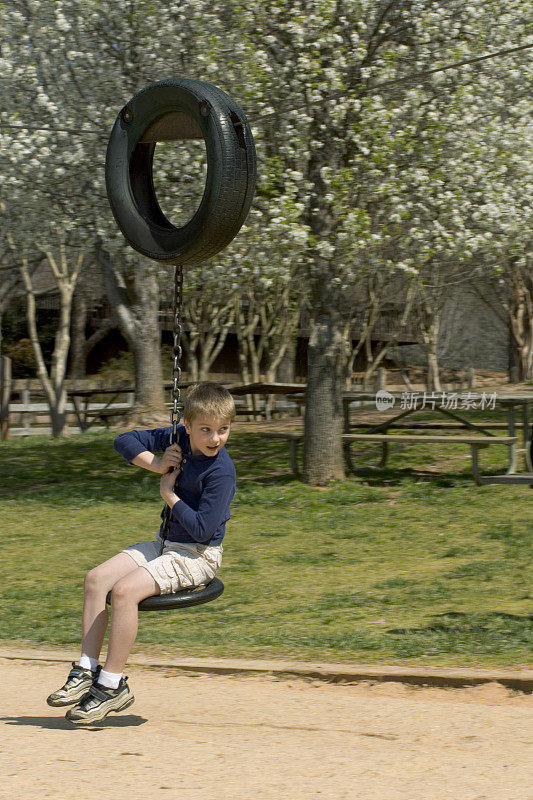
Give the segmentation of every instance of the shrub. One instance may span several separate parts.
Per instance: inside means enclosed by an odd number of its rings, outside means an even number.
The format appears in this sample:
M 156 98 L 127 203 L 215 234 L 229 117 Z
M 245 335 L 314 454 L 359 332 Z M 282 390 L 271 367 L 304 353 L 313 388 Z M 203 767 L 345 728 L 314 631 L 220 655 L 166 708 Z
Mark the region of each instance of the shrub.
M 27 338 L 23 338 L 18 341 L 10 345 L 6 349 L 6 355 L 12 360 L 12 374 L 13 378 L 36 377 L 36 362 L 31 341 Z

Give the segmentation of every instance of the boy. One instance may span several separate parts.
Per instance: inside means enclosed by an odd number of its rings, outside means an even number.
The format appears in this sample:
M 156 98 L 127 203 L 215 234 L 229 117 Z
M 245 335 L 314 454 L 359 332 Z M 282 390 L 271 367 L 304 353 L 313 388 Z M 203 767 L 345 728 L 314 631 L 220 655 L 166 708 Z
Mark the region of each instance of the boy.
M 172 427 L 123 433 L 114 440 L 114 448 L 131 463 L 160 474 L 160 494 L 171 512 L 166 539 L 162 540 L 160 531 L 155 541 L 145 541 L 129 547 L 90 571 L 85 578 L 81 654 L 78 664 L 74 663 L 65 685 L 49 696 L 46 702 L 52 706 L 76 705 L 67 711 L 66 718 L 75 725 L 101 721 L 110 712 L 124 710 L 134 702 L 134 697 L 122 673 L 137 633 L 139 602 L 149 596 L 174 592 L 209 582 L 220 567 L 226 523 L 230 517 L 229 508 L 236 489 L 236 475 L 233 463 L 225 447 L 235 415 L 234 401 L 230 393 L 219 384 L 204 382 L 190 387 L 184 402 L 184 424 L 178 427 L 179 443 L 168 446 Z M 97 664 L 108 621 L 106 594 L 111 591 L 111 621 L 107 657 L 103 668 Z

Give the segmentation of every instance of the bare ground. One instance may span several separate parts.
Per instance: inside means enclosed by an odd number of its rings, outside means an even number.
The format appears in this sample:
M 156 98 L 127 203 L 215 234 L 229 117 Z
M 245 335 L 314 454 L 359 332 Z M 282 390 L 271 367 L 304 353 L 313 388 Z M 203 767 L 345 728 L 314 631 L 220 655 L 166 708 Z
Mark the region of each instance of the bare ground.
M 64 720 L 62 710 L 48 707 L 44 697 L 64 681 L 67 664 L 0 658 L 2 677 L 0 685 L 0 798 L 20 800 L 105 798 L 109 800 L 198 797 L 214 800 L 497 800 L 533 800 L 533 696 L 515 693 L 494 682 L 470 689 L 413 688 L 397 683 L 333 685 L 320 681 L 282 680 L 267 677 L 193 676 L 135 665 L 128 671 L 137 702 L 122 715 L 112 715 L 97 727 L 76 729 Z

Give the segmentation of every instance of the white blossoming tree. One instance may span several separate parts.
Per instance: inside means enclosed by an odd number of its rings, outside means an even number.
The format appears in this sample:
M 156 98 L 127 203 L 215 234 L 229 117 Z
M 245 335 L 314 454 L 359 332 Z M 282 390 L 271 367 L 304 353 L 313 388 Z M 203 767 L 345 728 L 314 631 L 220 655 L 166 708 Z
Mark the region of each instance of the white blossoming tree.
M 349 354 L 347 335 L 359 297 L 371 285 L 373 309 L 380 308 L 379 293 L 399 285 L 399 300 L 418 303 L 433 383 L 437 385 L 438 308 L 447 286 L 475 269 L 488 275 L 500 270 L 519 266 L 529 292 L 526 223 L 530 204 L 513 185 L 514 174 L 531 175 L 519 165 L 519 113 L 509 115 L 505 127 L 496 122 L 514 102 L 520 107 L 528 74 L 527 51 L 439 73 L 434 70 L 525 42 L 528 5 L 522 0 L 479 0 L 436 3 L 431 0 L 267 0 L 261 4 L 234 2 L 218 7 L 201 0 L 157 4 L 135 0 L 125 9 L 107 0 L 7 0 L 0 9 L 6 34 L 0 67 L 2 121 L 75 130 L 78 134 L 59 132 L 30 152 L 42 173 L 29 178 L 34 193 L 69 212 L 59 219 L 73 225 L 71 241 L 99 236 L 104 253 L 128 302 L 127 277 L 135 273 L 135 257 L 124 248 L 104 200 L 102 174 L 104 141 L 118 107 L 146 83 L 170 75 L 189 75 L 218 84 L 241 103 L 253 121 L 260 164 L 257 198 L 247 227 L 213 266 L 227 271 L 230 298 L 244 285 L 282 297 L 288 284 L 297 284 L 283 306 L 288 309 L 306 295 L 311 317 L 306 428 L 306 480 L 316 484 L 343 477 L 341 396 Z M 183 193 L 164 195 L 169 175 L 161 181 L 162 198 L 173 215 L 181 213 L 181 199 L 190 200 L 188 181 L 199 163 L 192 157 L 181 169 Z M 5 202 L 23 209 L 22 154 L 11 160 Z M 521 321 L 526 316 L 508 296 L 508 308 Z M 1 127 L 3 145 L 13 141 L 13 134 Z M 35 209 L 29 201 L 27 218 L 36 221 Z M 530 176 L 523 189 L 530 199 Z M 499 158 L 514 168 L 500 169 Z M 30 137 L 17 134 L 24 147 Z M 513 211 L 505 209 L 513 195 Z
M 70 321 L 72 298 L 84 257 L 84 240 L 69 219 L 61 199 L 34 191 L 33 187 L 38 183 L 43 164 L 39 156 L 44 152 L 48 169 L 53 169 L 55 163 L 58 178 L 63 168 L 57 164 L 59 156 L 55 141 L 49 133 L 40 132 L 29 147 L 17 140 L 5 149 L 3 161 L 6 172 L 2 186 L 1 218 L 4 238 L 11 263 L 19 270 L 27 299 L 27 324 L 38 373 L 50 410 L 53 436 L 62 435 L 66 424 L 66 408 L 67 398 L 65 381 L 70 339 Z M 60 301 L 60 310 L 50 367 L 46 365 L 42 350 L 37 323 L 35 294 L 30 263 L 45 260 L 52 281 L 56 283 Z
M 170 40 L 179 43 L 175 33 L 188 17 L 177 4 L 157 10 L 148 2 L 131 3 L 127 15 L 117 4 L 67 0 L 63 2 L 10 0 L 0 8 L 3 39 L 0 63 L 1 100 L 1 142 L 5 177 L 1 189 L 14 252 L 22 264 L 28 247 L 52 254 L 61 246 L 61 257 L 55 256 L 55 264 L 80 264 L 79 255 L 86 252 L 92 264 L 97 242 L 117 320 L 133 351 L 136 365 L 136 401 L 138 409 L 153 410 L 163 409 L 159 321 L 158 266 L 140 258 L 125 245 L 117 229 L 106 201 L 103 174 L 107 138 L 117 112 L 130 95 L 150 81 L 166 75 Z M 55 352 L 57 386 L 63 386 L 68 348 L 68 317 L 78 266 L 68 273 L 55 269 L 64 308 L 61 313 L 61 345 Z M 178 45 L 170 72 L 183 72 Z M 34 347 L 38 347 L 38 332 L 35 328 Z M 182 29 L 183 42 L 191 31 Z
M 272 118 L 258 122 L 278 163 L 278 194 L 290 191 L 302 207 L 299 224 L 309 234 L 304 268 L 310 299 L 312 329 L 309 344 L 305 471 L 308 482 L 317 483 L 343 477 L 341 392 L 344 380 L 345 331 L 361 276 L 374 269 L 404 270 L 417 278 L 426 311 L 424 334 L 429 357 L 434 353 L 438 329 L 433 306 L 446 285 L 464 273 L 486 238 L 470 222 L 475 196 L 472 177 L 462 186 L 468 172 L 482 172 L 488 168 L 481 154 L 484 144 L 483 104 L 490 100 L 490 83 L 498 75 L 510 76 L 515 62 L 524 67 L 525 55 L 515 54 L 515 61 L 484 62 L 441 75 L 432 71 L 449 63 L 470 60 L 489 51 L 514 47 L 526 30 L 526 7 L 524 3 L 481 2 L 440 4 L 424 0 L 375 2 L 315 0 L 307 3 L 273 0 L 260 6 L 242 4 L 234 15 L 245 32 L 238 53 L 244 61 L 244 73 L 255 77 L 250 87 L 262 115 L 273 111 Z M 520 89 L 518 79 L 507 79 L 505 103 Z M 501 97 L 485 108 L 492 117 Z M 472 109 L 471 98 L 486 83 Z M 461 162 L 456 169 L 452 157 Z M 437 380 L 437 363 L 432 368 Z
M 64 246 L 86 249 L 88 264 L 94 263 L 95 248 L 119 326 L 134 354 L 138 407 L 151 410 L 162 406 L 157 283 L 166 271 L 140 258 L 123 243 L 105 199 L 103 174 L 106 140 L 116 113 L 132 94 L 150 82 L 172 74 L 197 77 L 220 84 L 220 64 L 227 61 L 229 74 L 241 72 L 231 57 L 231 40 L 225 45 L 228 12 L 215 13 L 208 2 L 175 2 L 159 7 L 144 0 L 130 3 L 128 13 L 112 2 L 91 2 L 87 0 L 32 0 L 28 3 L 11 0 L 2 5 L 2 23 L 7 33 L 0 60 L 2 147 L 10 154 L 5 167 L 8 178 L 3 188 L 11 219 L 14 247 L 36 246 L 34 234 L 38 218 L 43 220 L 43 238 L 66 223 L 71 236 Z M 189 152 L 189 143 L 180 143 L 177 162 L 165 143 L 156 148 L 155 175 L 159 201 L 171 220 L 179 223 L 193 207 L 204 168 L 200 151 Z M 256 234 L 252 252 L 241 244 L 213 267 L 212 295 L 217 284 L 225 275 L 227 288 L 223 316 L 234 315 L 245 272 L 257 273 L 257 264 L 269 262 L 270 285 L 277 268 L 274 246 L 261 246 L 258 256 Z M 287 241 L 280 231 L 279 217 L 285 206 L 283 199 L 265 204 L 265 212 L 255 216 L 268 243 L 270 219 L 277 241 Z M 193 330 L 189 350 L 191 366 L 199 356 L 199 374 L 204 374 L 223 339 L 214 347 L 199 341 Z M 228 327 L 211 302 L 202 311 Z M 186 286 L 194 287 L 195 276 L 186 274 Z M 192 322 L 197 307 L 186 310 Z M 287 269 L 282 268 L 283 282 L 287 283 Z M 28 224 L 21 226 L 14 220 L 17 216 Z M 293 231 L 289 222 L 283 229 Z

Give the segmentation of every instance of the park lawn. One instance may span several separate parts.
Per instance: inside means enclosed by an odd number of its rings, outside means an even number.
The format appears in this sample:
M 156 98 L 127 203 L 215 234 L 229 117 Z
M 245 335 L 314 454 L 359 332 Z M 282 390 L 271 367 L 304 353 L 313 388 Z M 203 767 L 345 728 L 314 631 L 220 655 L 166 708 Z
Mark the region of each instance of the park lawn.
M 476 486 L 471 478 L 469 453 L 458 445 L 409 447 L 391 455 L 388 469 L 315 489 L 299 482 L 290 474 L 285 442 L 266 442 L 250 433 L 234 432 L 228 446 L 238 470 L 238 490 L 227 529 L 223 566 L 219 574 L 226 586 L 223 596 L 211 604 L 178 612 L 142 613 L 135 651 L 157 650 L 197 656 L 274 657 L 307 660 L 461 666 L 532 666 L 533 625 L 532 556 L 533 533 L 532 492 L 528 486 Z M 0 637 L 4 642 L 72 646 L 74 656 L 79 637 L 84 572 L 129 544 L 155 535 L 161 504 L 157 476 L 128 466 L 112 449 L 112 433 L 90 433 L 54 441 L 37 438 L 1 443 Z M 505 458 L 505 448 L 493 447 L 483 453 L 484 466 L 501 471 Z

